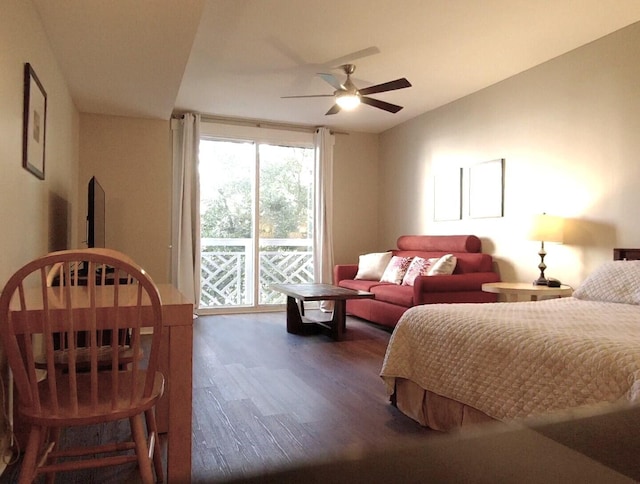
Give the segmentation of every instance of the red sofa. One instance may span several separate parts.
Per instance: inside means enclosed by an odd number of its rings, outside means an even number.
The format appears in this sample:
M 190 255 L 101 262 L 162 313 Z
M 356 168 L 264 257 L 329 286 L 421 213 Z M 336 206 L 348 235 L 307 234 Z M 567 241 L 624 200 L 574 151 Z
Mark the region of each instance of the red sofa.
M 346 288 L 371 292 L 375 295 L 375 299 L 348 300 L 346 308 L 348 314 L 389 327 L 394 327 L 404 312 L 411 307 L 416 305 L 440 303 L 464 303 L 493 302 L 497 301 L 497 294 L 482 292 L 481 287 L 483 283 L 500 281 L 499 275 L 494 269 L 492 256 L 481 252 L 481 240 L 474 235 L 426 236 L 405 235 L 398 238 L 397 249 L 392 250 L 393 255 L 404 257 L 422 257 L 426 259 L 452 254 L 458 259 L 452 275 L 418 276 L 415 280 L 413 286 L 409 286 L 370 280 L 355 279 L 358 269 L 358 264 L 338 265 L 334 266 L 334 284 Z

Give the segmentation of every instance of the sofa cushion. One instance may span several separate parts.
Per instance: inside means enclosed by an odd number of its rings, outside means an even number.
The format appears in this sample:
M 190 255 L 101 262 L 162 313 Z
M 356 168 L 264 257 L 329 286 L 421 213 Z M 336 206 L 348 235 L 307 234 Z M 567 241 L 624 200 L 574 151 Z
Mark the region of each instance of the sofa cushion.
M 382 282 L 386 282 L 394 284 L 401 284 L 408 268 L 411 263 L 412 258 L 406 257 L 392 256 L 380 280 Z
M 370 292 L 371 288 L 378 285 L 384 284 L 378 281 L 364 280 L 346 279 L 339 281 L 338 286 L 343 287 L 349 289 Z
M 374 253 L 364 254 L 359 256 L 358 271 L 354 279 L 374 280 L 379 281 L 383 274 L 393 254 L 390 252 L 386 252 L 382 253 Z
M 375 296 L 375 300 L 398 305 L 405 307 L 411 307 L 413 304 L 413 298 L 414 288 L 411 286 L 398 285 L 385 283 L 378 283 L 380 284 L 370 288 L 370 290 Z
M 490 254 L 482 253 L 469 254 L 459 253 L 455 253 L 457 260 L 456 269 L 454 270 L 454 274 L 481 272 L 494 272 L 493 259 Z

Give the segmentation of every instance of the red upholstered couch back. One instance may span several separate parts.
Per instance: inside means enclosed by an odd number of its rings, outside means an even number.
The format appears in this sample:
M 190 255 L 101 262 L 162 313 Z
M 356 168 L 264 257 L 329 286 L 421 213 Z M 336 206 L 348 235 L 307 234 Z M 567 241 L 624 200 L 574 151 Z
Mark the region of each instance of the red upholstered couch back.
M 451 253 L 458 258 L 454 274 L 458 274 L 474 272 L 489 272 L 494 271 L 492 255 L 482 253 L 481 240 L 475 235 L 453 235 L 439 236 L 417 235 L 403 235 L 397 239 L 397 248 L 392 251 L 394 255 L 405 257 L 415 257 L 432 258 Z
M 438 236 L 428 235 L 403 235 L 398 238 L 397 243 L 397 249 L 405 251 L 413 251 L 444 252 L 448 253 L 455 252 L 460 252 L 477 253 L 481 252 L 481 241 L 476 235 L 442 235 Z

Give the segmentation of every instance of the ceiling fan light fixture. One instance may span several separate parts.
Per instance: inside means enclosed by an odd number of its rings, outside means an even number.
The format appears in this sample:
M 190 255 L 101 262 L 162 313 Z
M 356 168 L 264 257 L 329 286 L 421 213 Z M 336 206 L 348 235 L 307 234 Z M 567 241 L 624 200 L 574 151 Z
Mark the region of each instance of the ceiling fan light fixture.
M 353 109 L 360 104 L 360 96 L 357 92 L 355 93 L 346 92 L 342 93 L 336 93 L 336 103 L 340 108 L 348 111 Z

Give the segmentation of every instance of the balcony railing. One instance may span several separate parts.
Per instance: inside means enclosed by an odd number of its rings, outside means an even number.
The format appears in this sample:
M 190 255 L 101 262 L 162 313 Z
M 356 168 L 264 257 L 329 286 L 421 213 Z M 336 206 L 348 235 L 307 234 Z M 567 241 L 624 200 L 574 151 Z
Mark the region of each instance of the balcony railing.
M 201 289 L 200 308 L 244 306 L 253 306 L 256 300 L 256 287 L 254 283 L 255 266 L 253 262 L 254 243 L 253 239 L 226 239 L 202 238 L 201 243 Z M 313 282 L 313 264 L 312 241 L 308 239 L 259 239 L 259 264 L 258 305 L 281 304 L 285 303 L 285 296 L 270 289 L 270 284 L 281 283 L 298 283 Z

